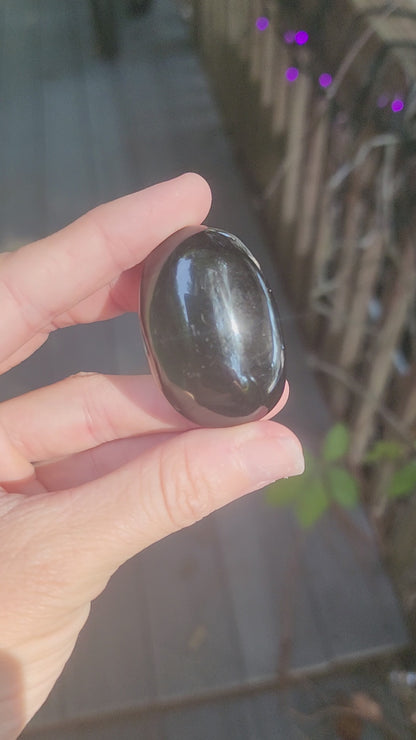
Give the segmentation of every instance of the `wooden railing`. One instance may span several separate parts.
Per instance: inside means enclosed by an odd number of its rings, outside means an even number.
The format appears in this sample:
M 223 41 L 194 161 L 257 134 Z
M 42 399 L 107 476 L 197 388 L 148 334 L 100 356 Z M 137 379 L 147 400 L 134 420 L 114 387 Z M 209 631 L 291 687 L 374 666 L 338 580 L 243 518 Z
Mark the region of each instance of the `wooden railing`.
M 353 432 L 352 462 L 359 462 L 375 437 L 414 438 L 416 419 L 416 1 L 381 3 L 370 0 L 276 0 L 266 3 L 255 0 L 194 0 L 194 29 L 200 51 L 234 141 L 255 186 L 277 265 L 290 292 L 312 352 L 312 364 L 324 379 L 334 413 L 348 421 Z

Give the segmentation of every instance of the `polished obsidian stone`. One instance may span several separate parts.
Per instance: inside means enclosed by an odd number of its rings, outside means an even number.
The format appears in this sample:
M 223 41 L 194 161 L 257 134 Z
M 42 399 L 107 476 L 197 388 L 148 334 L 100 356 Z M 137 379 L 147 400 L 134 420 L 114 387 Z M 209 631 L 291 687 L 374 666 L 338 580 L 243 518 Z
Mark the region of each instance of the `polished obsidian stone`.
M 234 425 L 262 418 L 273 408 L 282 394 L 285 382 L 283 341 L 275 300 L 257 262 L 242 242 L 232 235 L 217 229 L 197 226 L 184 228 L 170 237 L 151 253 L 144 263 L 140 293 L 140 311 L 141 325 L 151 370 L 169 402 L 184 416 L 200 425 L 217 427 Z

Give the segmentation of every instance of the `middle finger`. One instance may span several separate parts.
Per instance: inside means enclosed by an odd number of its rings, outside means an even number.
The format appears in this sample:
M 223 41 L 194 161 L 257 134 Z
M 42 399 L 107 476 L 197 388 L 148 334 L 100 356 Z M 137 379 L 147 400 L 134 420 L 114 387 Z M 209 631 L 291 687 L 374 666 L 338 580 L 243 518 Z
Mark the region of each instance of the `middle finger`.
M 105 375 L 97 373 L 79 373 L 56 383 L 27 393 L 0 404 L 0 422 L 18 452 L 29 461 L 36 462 L 53 459 L 96 447 L 108 441 L 143 434 L 153 434 L 164 432 L 181 431 L 195 427 L 193 423 L 184 418 L 172 408 L 156 385 L 151 376 L 137 376 Z
M 108 441 L 145 434 L 184 431 L 198 426 L 181 415 L 169 404 L 151 376 L 106 375 L 95 373 L 79 373 L 49 386 L 35 390 L 0 404 L 0 423 L 6 431 L 14 446 L 23 457 L 32 462 L 38 462 L 72 454 L 96 447 Z M 270 418 L 284 407 L 288 396 L 288 384 L 278 404 L 265 418 Z

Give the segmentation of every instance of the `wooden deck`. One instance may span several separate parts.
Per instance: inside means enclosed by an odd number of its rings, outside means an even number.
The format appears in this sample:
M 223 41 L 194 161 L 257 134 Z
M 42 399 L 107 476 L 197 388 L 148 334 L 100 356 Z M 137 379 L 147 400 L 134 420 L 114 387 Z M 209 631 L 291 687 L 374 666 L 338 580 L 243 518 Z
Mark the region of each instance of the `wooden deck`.
M 408 639 L 391 586 L 381 569 L 374 544 L 349 539 L 345 530 L 327 517 L 306 537 L 297 565 L 293 555 L 298 533 L 290 514 L 269 508 L 261 493 L 233 504 L 182 533 L 176 534 L 128 562 L 112 579 L 105 593 L 97 599 L 72 657 L 51 696 L 22 736 L 36 740 L 95 738 L 194 740 L 298 737 L 291 707 L 306 713 L 312 705 L 301 691 L 275 693 L 281 644 L 286 645 L 290 669 L 313 676 L 339 663 L 398 650 Z M 87 2 L 83 0 L 4 0 L 0 5 L 0 249 L 10 249 L 58 228 L 95 204 L 191 169 L 202 173 L 211 184 L 215 202 L 208 223 L 237 233 L 260 258 L 279 297 L 289 353 L 290 404 L 280 417 L 298 433 L 306 447 L 315 448 L 331 420 L 309 368 L 296 324 L 265 245 L 250 194 L 237 167 L 204 76 L 174 4 L 159 0 L 149 17 L 121 19 L 122 51 L 114 63 L 101 60 L 95 51 Z M 66 329 L 54 334 L 42 350 L 0 379 L 0 401 L 81 370 L 121 373 L 148 372 L 135 316 L 128 315 L 110 322 Z M 353 513 L 360 531 L 369 532 L 362 513 Z

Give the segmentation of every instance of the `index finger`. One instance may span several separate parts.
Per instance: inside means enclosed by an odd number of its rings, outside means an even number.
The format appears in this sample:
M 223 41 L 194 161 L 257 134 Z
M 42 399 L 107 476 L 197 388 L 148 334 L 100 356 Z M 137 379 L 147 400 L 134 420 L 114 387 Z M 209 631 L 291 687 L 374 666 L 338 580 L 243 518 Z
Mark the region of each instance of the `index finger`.
M 0 313 L 2 324 L 0 343 L 0 359 L 4 359 L 19 348 L 55 318 L 108 284 L 124 271 L 143 260 L 149 252 L 172 233 L 187 225 L 200 223 L 206 216 L 210 206 L 210 193 L 208 184 L 198 175 L 190 173 L 97 207 L 57 233 L 6 255 L 2 261 L 0 275 Z

